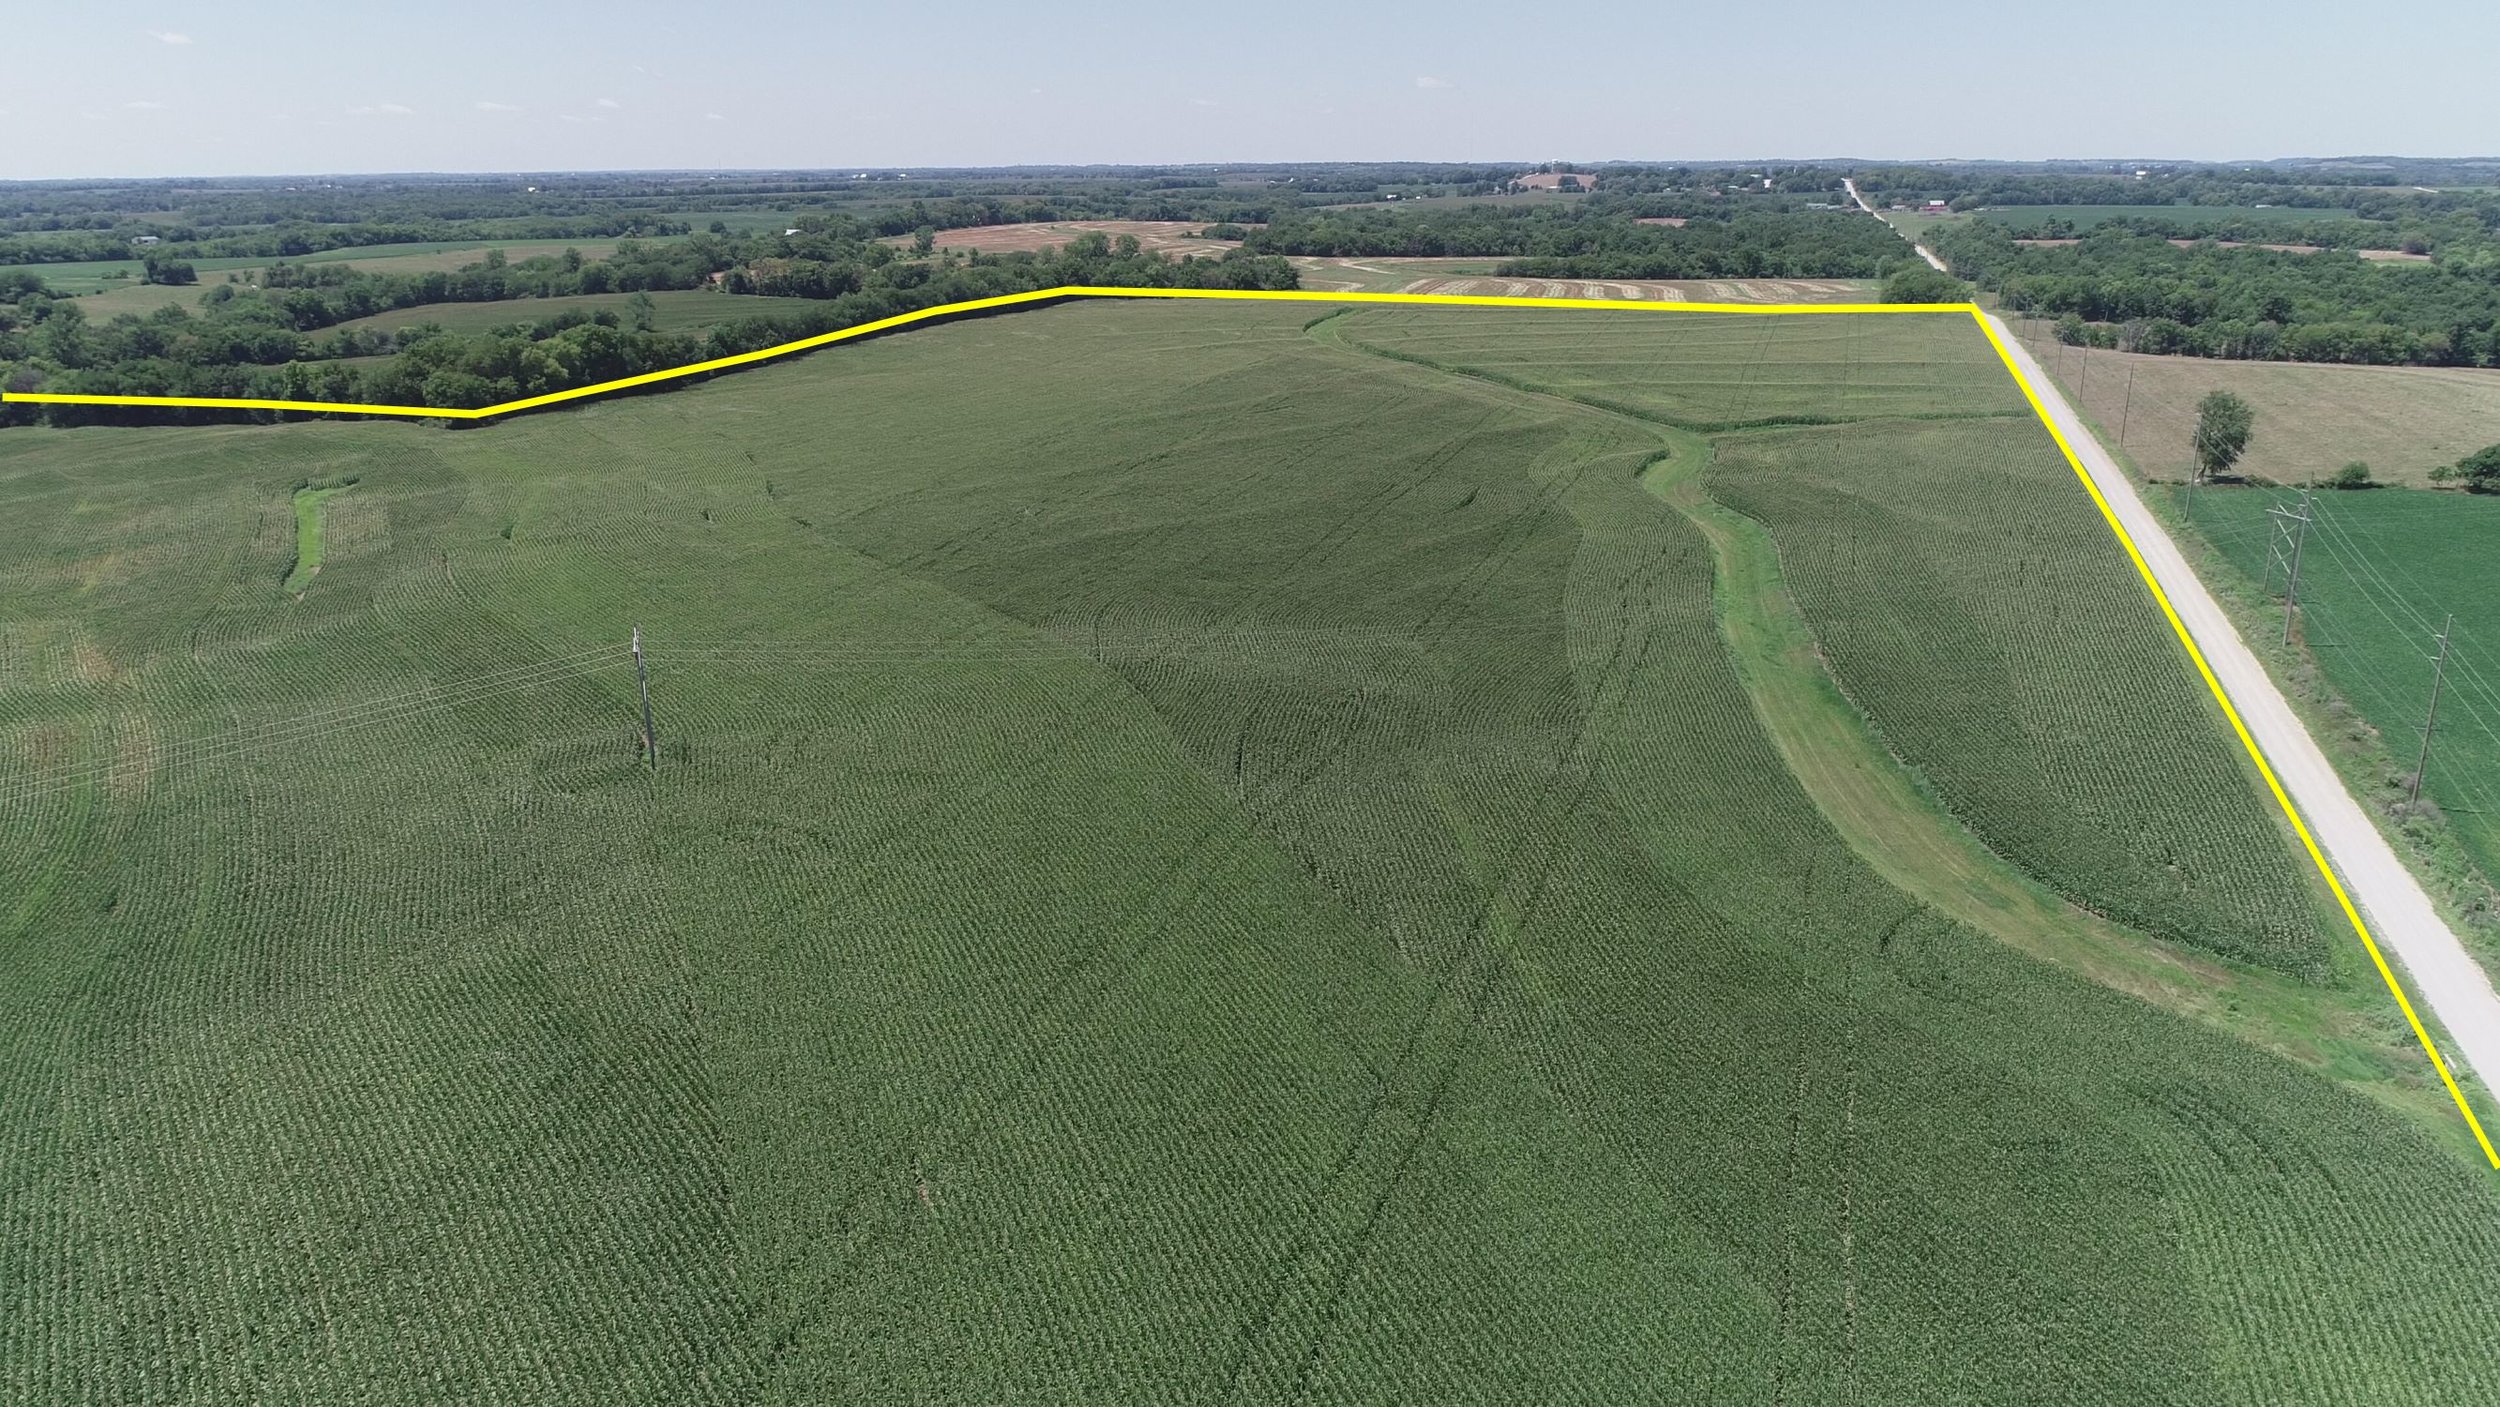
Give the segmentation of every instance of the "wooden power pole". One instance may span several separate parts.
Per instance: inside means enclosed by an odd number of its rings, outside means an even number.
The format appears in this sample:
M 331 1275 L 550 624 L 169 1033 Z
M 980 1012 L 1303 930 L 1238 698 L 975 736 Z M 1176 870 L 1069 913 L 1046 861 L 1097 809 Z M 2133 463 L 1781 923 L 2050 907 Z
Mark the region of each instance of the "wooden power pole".
M 636 669 L 641 708 L 641 746 L 649 766 L 656 771 L 656 734 L 648 685 L 647 666 L 643 650 L 639 624 L 632 629 L 631 649 Z
M 2454 614 L 2449 614 L 2437 639 L 2439 648 L 2435 661 L 2434 680 L 2416 768 L 2409 785 L 2408 807 L 2417 805 L 2429 754 L 2444 678 L 2444 669 L 2449 653 Z

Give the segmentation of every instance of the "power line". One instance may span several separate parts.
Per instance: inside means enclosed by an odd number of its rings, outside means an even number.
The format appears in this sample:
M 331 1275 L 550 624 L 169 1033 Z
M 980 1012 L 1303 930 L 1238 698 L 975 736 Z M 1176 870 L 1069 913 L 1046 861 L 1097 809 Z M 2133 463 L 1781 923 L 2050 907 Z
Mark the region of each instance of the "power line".
M 2435 662 L 2433 683 L 2416 766 L 2410 781 L 2408 799 L 2409 806 L 2418 804 L 2420 790 L 2430 751 L 2449 651 L 2453 617 L 2451 613 L 2438 638 L 2439 650 Z
M 2299 580 L 2308 527 L 2311 521 L 2311 494 L 2303 489 L 2297 511 L 2277 506 L 2268 510 L 2270 515 L 2282 520 L 2278 525 L 2291 540 L 2291 550 L 2289 558 L 2282 643 L 2288 645 L 2291 639 L 2293 620 L 2299 601 Z

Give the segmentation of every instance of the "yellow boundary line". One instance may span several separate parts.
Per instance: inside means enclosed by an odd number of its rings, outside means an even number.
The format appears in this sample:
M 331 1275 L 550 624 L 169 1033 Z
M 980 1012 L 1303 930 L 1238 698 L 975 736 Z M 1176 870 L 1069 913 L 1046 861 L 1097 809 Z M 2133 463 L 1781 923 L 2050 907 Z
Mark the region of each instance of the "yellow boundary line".
M 1773 304 L 1602 301 L 1584 299 L 1378 293 L 1335 293 L 1307 290 L 1239 290 L 1062 286 L 930 307 L 754 351 L 481 408 L 464 409 L 262 399 L 0 392 L 0 401 L 19 403 L 286 411 L 435 419 L 478 420 L 599 396 L 618 391 L 754 364 L 947 316 L 1073 298 L 1229 299 L 1449 306 L 1543 307 L 1570 310 L 1602 309 L 1757 314 L 1959 312 L 1968 304 Z
M 2363 918 L 2155 574 L 2003 341 L 1976 304 L 1818 304 L 1650 302 L 1474 295 L 1064 286 L 926 308 L 763 349 L 478 409 L 455 409 L 255 399 L 0 393 L 6 402 L 178 408 L 247 409 L 463 420 L 479 420 L 753 364 L 946 316 L 1070 298 L 1226 299 L 1372 305 L 1526 307 L 1584 311 L 1793 315 L 1963 313 L 1974 319 L 2129 557 L 2337 901 L 2493 1168 L 2500 1169 L 2500 1157 Z

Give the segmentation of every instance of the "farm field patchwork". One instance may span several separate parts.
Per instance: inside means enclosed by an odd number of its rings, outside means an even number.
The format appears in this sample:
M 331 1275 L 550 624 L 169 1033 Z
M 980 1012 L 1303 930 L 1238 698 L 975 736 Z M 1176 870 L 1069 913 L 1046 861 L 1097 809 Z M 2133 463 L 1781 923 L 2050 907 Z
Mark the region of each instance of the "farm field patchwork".
M 1811 1402 L 2454 1402 L 2490 1397 L 2500 1186 L 2433 1124 L 2366 1090 L 2015 950 L 1870 868 L 1792 772 L 1730 647 L 1725 548 L 1691 491 L 1757 490 L 1807 621 L 1834 619 L 1807 555 L 1905 553 L 1957 632 L 1860 633 L 1858 678 L 1955 670 L 1997 582 L 1915 557 L 1949 473 L 1985 481 L 1966 547 L 2012 513 L 2062 551 L 2082 505 L 1966 318 L 1769 319 L 1108 303 L 948 324 L 685 389 L 454 432 L 395 422 L 0 434 L 0 1195 L 0 1394 L 15 1397 L 591 1401 L 1431 1400 Z M 2072 764 L 2147 774 L 2190 757 L 2212 720 L 2108 734 L 2077 705 L 2045 725 Z M 2181 665 L 2144 599 L 2096 594 L 2091 661 L 2155 698 Z M 2206 792 L 2117 839 L 2135 857 L 2237 836 L 2255 794 Z M 639 624 L 651 651 L 661 756 L 642 765 L 624 635 Z M 322 572 L 290 593 L 298 490 L 356 478 L 320 504 Z M 2288 857 L 2233 849 L 2224 915 L 2248 908 Z M 1702 436 L 1672 427 L 1804 419 L 1894 421 Z M 1871 690 L 1886 738 L 1918 731 L 1917 701 Z

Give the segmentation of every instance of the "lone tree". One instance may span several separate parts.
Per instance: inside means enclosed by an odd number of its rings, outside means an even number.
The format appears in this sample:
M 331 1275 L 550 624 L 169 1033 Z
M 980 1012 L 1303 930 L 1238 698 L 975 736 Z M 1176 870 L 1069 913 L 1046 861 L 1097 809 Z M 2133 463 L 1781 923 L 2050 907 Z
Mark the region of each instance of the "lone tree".
M 2338 490 L 2366 490 L 2376 486 L 2372 473 L 2366 462 L 2357 460 L 2348 463 L 2329 479 L 2328 487 Z
M 2208 481 L 2229 472 L 2244 451 L 2253 428 L 2253 410 L 2243 399 L 2230 392 L 2217 390 L 2206 394 L 2198 403 L 2198 423 L 2194 438 L 2198 481 Z

